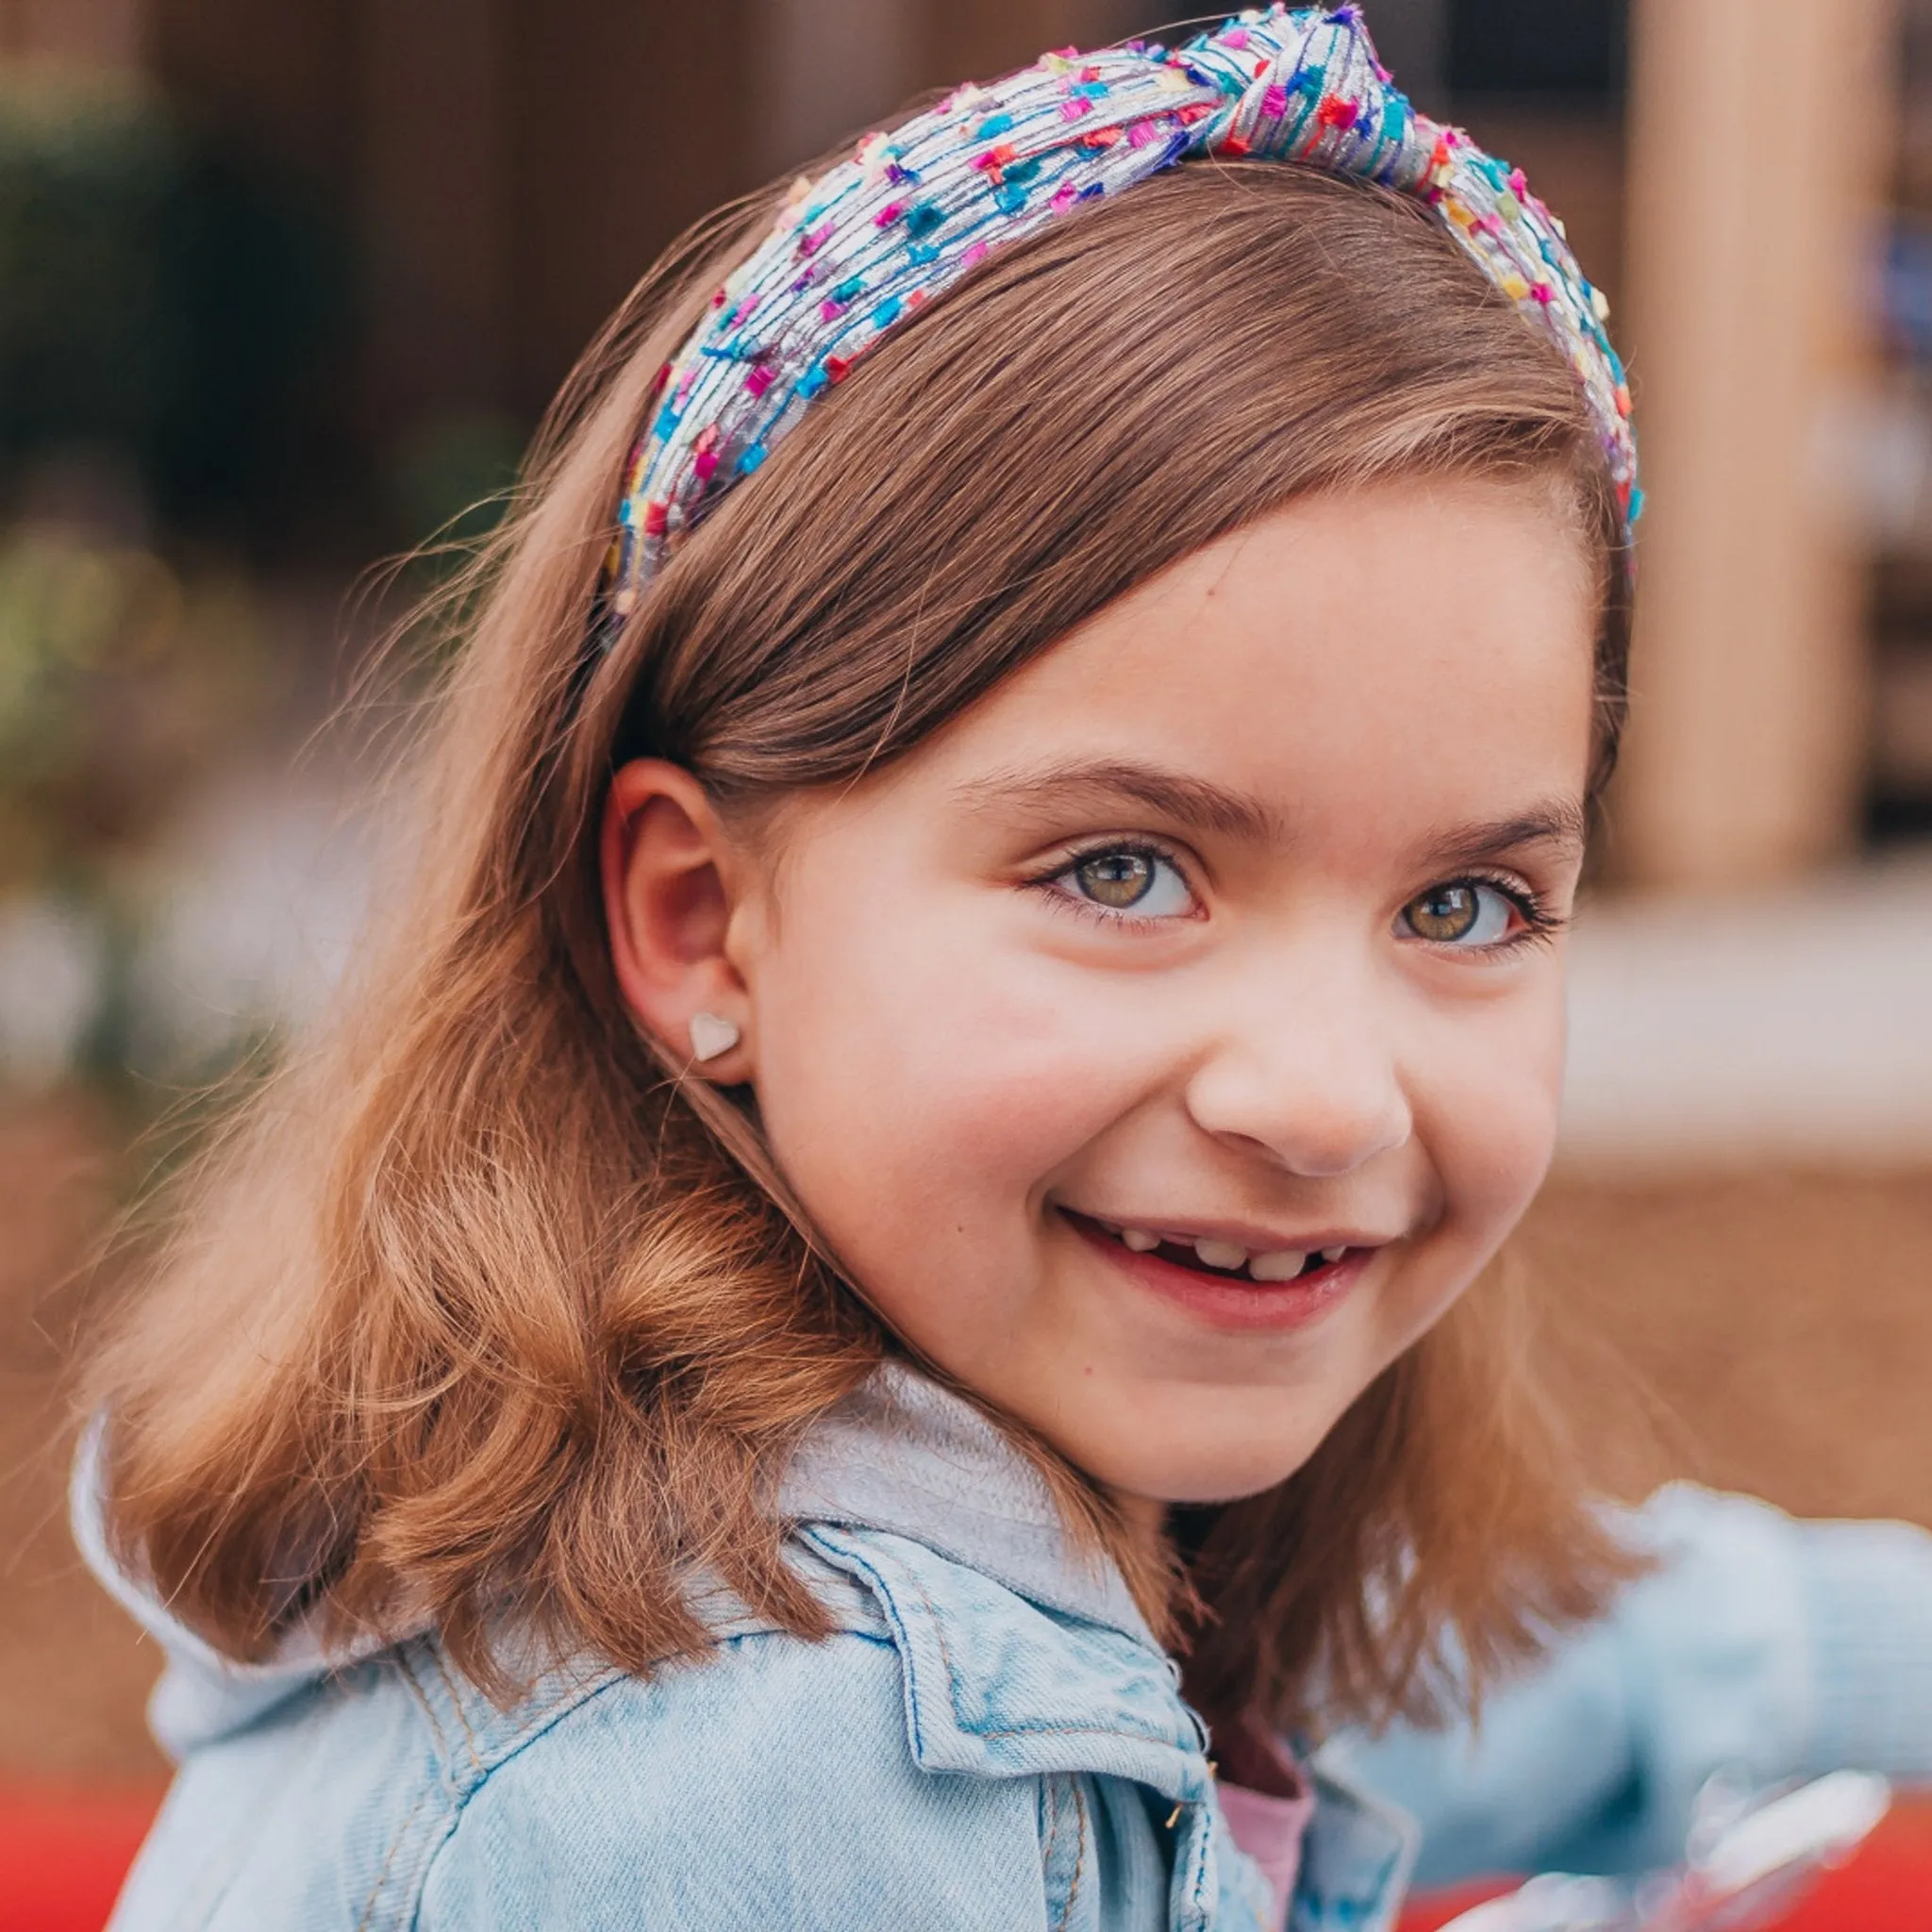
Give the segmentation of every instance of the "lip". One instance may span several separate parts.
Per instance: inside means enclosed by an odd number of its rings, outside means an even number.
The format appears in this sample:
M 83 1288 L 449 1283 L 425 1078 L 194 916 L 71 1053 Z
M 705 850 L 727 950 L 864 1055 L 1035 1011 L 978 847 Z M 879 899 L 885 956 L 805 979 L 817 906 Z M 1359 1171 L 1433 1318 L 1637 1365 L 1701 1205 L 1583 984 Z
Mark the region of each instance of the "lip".
M 1130 1282 L 1210 1326 L 1235 1333 L 1285 1332 L 1311 1326 L 1347 1298 L 1377 1257 L 1380 1244 L 1357 1246 L 1338 1238 L 1306 1241 L 1308 1249 L 1349 1244 L 1353 1251 L 1311 1278 L 1281 1283 L 1242 1282 L 1208 1275 L 1165 1260 L 1157 1253 L 1138 1254 L 1123 1246 L 1091 1218 L 1062 1208 L 1059 1215 L 1085 1243 Z M 1205 1232 L 1185 1237 L 1239 1241 L 1238 1235 Z M 1300 1237 L 1293 1244 L 1270 1237 L 1273 1246 L 1303 1246 Z

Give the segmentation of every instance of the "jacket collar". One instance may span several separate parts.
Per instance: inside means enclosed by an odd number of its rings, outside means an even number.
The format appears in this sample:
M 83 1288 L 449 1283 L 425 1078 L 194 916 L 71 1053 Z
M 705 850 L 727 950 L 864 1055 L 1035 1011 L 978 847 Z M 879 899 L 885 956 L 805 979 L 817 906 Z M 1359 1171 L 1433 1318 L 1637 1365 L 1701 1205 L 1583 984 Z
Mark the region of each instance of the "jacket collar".
M 798 1524 L 828 1525 L 832 1535 L 812 1537 L 820 1554 L 849 1573 L 920 1569 L 919 1551 L 842 1545 L 839 1531 L 877 1531 L 935 1553 L 1077 1624 L 1054 1636 L 1054 1667 L 1033 1680 L 1083 1702 L 1081 1725 L 1060 1734 L 1094 1736 L 1093 1707 L 1114 1706 L 1108 1768 L 1176 1799 L 1190 1815 L 1177 1853 L 1204 1878 L 1209 1867 L 1208 1771 L 1198 1730 L 1175 1694 L 1173 1673 L 1112 1563 L 1074 1544 L 1040 1473 L 978 1409 L 903 1364 L 888 1364 L 807 1436 L 781 1491 L 781 1507 Z M 159 1740 L 175 1757 L 258 1719 L 287 1698 L 379 1647 L 379 1639 L 326 1657 L 307 1628 L 291 1632 L 274 1661 L 242 1666 L 217 1656 L 112 1559 L 101 1532 L 99 1424 L 81 1445 L 73 1495 L 75 1534 L 91 1567 L 118 1601 L 167 1648 L 170 1664 L 149 1711 Z M 1384 1932 L 1392 1924 L 1420 1834 L 1407 1820 L 1319 1766 L 1312 1771 L 1320 1799 L 1304 1844 L 1302 1876 L 1291 1920 L 1293 1932 Z M 913 1748 L 935 1770 L 1020 1771 L 1060 1767 L 1058 1758 L 1033 1763 L 1026 1746 L 1051 1747 L 1052 1732 L 973 1736 L 957 1674 L 975 1669 L 990 1683 L 1008 1658 L 989 1657 L 980 1671 L 965 1623 L 943 1633 L 945 1591 L 921 1587 L 896 1591 L 883 1593 L 920 1609 L 897 1630 L 904 1654 L 947 1693 L 917 1701 L 944 1723 L 921 1727 Z
M 907 1670 L 914 1756 L 927 1770 L 994 1774 L 1073 1770 L 1124 1775 L 1176 1802 L 1177 1863 L 1198 1890 L 1213 1868 L 1211 1774 L 1199 1724 L 1179 1699 L 1174 1674 L 1112 1563 L 1071 1540 L 1042 1477 L 1022 1452 L 977 1408 L 903 1363 L 888 1363 L 807 1435 L 781 1491 L 781 1507 L 818 1555 L 868 1584 L 885 1607 Z M 1415 1824 L 1327 1769 L 1312 1767 L 1318 1803 L 1304 1840 L 1301 1877 L 1289 1923 L 1293 1932 L 1389 1932 L 1419 1844 Z M 1010 1627 L 980 1654 L 974 1601 L 956 1601 L 963 1585 L 955 1564 L 1075 1624 L 1040 1618 L 1024 1627 L 1039 1668 L 1022 1674 L 1040 1703 L 1024 1723 L 988 1731 L 960 1716 L 994 1707 L 1013 1672 Z M 1184 1912 L 1176 1924 L 1206 1924 Z

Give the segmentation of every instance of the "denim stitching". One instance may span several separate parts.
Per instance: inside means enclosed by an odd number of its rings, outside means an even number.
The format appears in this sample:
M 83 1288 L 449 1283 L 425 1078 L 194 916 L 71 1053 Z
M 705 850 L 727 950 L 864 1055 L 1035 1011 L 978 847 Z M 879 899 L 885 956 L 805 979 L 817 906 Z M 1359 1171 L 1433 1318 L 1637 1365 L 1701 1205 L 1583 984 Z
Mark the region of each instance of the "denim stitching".
M 562 1715 L 573 1703 L 586 1703 L 628 1674 L 614 1666 L 593 1673 L 589 1678 L 561 1686 L 555 1696 L 523 1717 L 516 1728 L 491 1746 L 491 1756 L 498 1764 L 516 1753 L 530 1737 Z M 667 1659 L 652 1659 L 652 1669 Z
M 1041 1794 L 1047 1808 L 1046 1833 L 1041 1857 L 1042 1868 L 1050 1868 L 1054 1847 L 1058 1838 L 1059 1826 L 1059 1804 L 1058 1796 L 1058 1780 L 1052 1777 L 1041 1779 Z
M 1210 1864 L 1216 1862 L 1212 1819 L 1204 1815 L 1200 1823 L 1201 1854 L 1197 1860 L 1194 1887 L 1194 1906 L 1203 1924 L 1208 1923 L 1207 1890 Z
M 456 1686 L 433 1643 L 429 1653 L 464 1728 L 473 1765 L 478 1774 L 477 1783 L 458 1799 L 459 1810 L 497 1768 L 510 1757 L 569 1701 L 569 1693 L 580 1687 L 571 1686 L 534 1713 L 508 1740 L 494 1765 L 485 1766 L 478 1757 L 477 1740 L 466 1715 Z M 429 1793 L 421 1792 L 390 1848 L 354 1932 L 367 1932 L 373 1914 L 398 1851 Z M 448 1734 L 412 1672 L 398 1658 L 395 1668 L 427 1720 L 441 1757 L 447 1759 L 451 1753 Z M 593 1675 L 577 1703 L 584 1703 L 626 1674 L 614 1666 Z M 416 1876 L 425 1877 L 441 1840 L 425 1840 Z
M 432 1642 L 429 1654 L 439 1677 L 462 1726 L 472 1770 L 481 1775 L 484 1771 L 476 1738 L 458 1692 L 444 1661 L 440 1643 Z
M 888 1614 L 889 1634 L 894 1628 L 909 1642 L 898 1607 L 876 1567 L 855 1552 L 840 1551 L 846 1563 L 857 1565 L 870 1583 L 875 1597 L 882 1599 Z M 901 1674 L 910 1708 L 911 1741 L 916 1758 L 922 1750 L 924 1726 L 921 1712 L 921 1696 L 915 1674 L 906 1667 L 904 1658 L 905 1643 L 892 1637 L 893 1649 L 901 1654 Z M 941 1630 L 937 1632 L 942 1659 L 950 1679 L 952 1667 Z M 812 1531 L 807 1531 L 808 1536 L 819 1541 Z
M 1084 1795 L 1079 1778 L 1071 1780 L 1077 1815 L 1076 1822 L 1079 1836 L 1074 1874 L 1061 1912 L 1057 1932 L 1065 1932 L 1078 1893 L 1084 1872 L 1084 1864 L 1088 1840 L 1088 1821 Z
M 419 1794 L 391 1842 L 376 1875 L 356 1925 L 355 1932 L 367 1932 L 395 1857 L 430 1793 L 426 1787 Z
M 425 1831 L 417 1860 L 407 1886 L 403 1888 L 405 1897 L 412 1901 L 408 1923 L 409 1928 L 415 1928 L 420 1922 L 423 1895 L 425 1890 L 430 1868 L 442 1845 L 452 1834 L 461 1818 L 463 1801 L 458 1799 L 452 1809 L 441 1834 Z
M 390 1665 L 401 1678 L 408 1691 L 422 1710 L 429 1725 L 446 1776 L 447 1761 L 451 1756 L 447 1733 L 404 1656 L 398 1653 Z

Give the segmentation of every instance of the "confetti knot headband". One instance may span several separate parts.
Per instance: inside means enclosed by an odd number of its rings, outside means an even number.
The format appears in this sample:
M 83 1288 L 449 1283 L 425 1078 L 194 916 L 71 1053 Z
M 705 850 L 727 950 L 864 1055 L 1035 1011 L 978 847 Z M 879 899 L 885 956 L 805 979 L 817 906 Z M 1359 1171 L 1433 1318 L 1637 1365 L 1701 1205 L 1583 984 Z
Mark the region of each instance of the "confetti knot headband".
M 1136 42 L 1087 55 L 1066 49 L 987 89 L 967 85 L 888 135 L 873 133 L 818 181 L 798 180 L 767 238 L 714 295 L 710 309 L 662 373 L 628 468 L 600 602 L 600 630 L 607 642 L 668 553 L 733 483 L 755 471 L 812 403 L 899 323 L 951 287 L 991 253 L 1077 208 L 1195 157 L 1281 159 L 1377 183 L 1424 203 L 1486 275 L 1567 357 L 1587 398 L 1628 524 L 1641 512 L 1628 386 L 1604 326 L 1608 306 L 1581 272 L 1558 221 L 1529 191 L 1522 173 L 1482 152 L 1465 134 L 1418 115 L 1377 60 L 1358 8 L 1289 9 L 1277 3 L 1173 49 Z

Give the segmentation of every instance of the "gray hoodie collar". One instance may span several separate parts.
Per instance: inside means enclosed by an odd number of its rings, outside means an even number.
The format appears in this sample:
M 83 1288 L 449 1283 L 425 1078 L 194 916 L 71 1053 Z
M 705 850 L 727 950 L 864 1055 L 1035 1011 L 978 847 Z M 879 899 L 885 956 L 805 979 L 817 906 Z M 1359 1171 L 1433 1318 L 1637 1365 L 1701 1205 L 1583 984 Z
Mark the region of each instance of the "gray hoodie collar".
M 889 1532 L 916 1541 L 1057 1611 L 1115 1628 L 1150 1646 L 1155 1642 L 1114 1565 L 1097 1551 L 1089 1556 L 1071 1541 L 1038 1470 L 977 1409 L 908 1367 L 889 1362 L 808 1433 L 781 1491 L 780 1507 L 788 1519 Z M 159 1740 L 175 1755 L 257 1718 L 300 1689 L 385 1649 L 408 1631 L 366 1638 L 325 1651 L 311 1625 L 295 1625 L 266 1662 L 243 1665 L 224 1657 L 175 1618 L 145 1578 L 128 1575 L 106 1546 L 100 1487 L 104 1430 L 98 1418 L 82 1441 L 72 1491 L 72 1525 L 81 1554 L 108 1592 L 164 1649 L 171 1664 L 151 1703 L 150 1718 Z
M 1070 1535 L 1043 1478 L 1032 1462 L 977 1408 L 904 1363 L 888 1362 L 810 1430 L 800 1446 L 781 1491 L 780 1507 L 789 1519 L 889 1532 L 916 1541 L 1048 1607 L 1117 1629 L 1152 1647 L 1156 1642 L 1117 1568 L 1102 1552 L 1082 1550 Z

